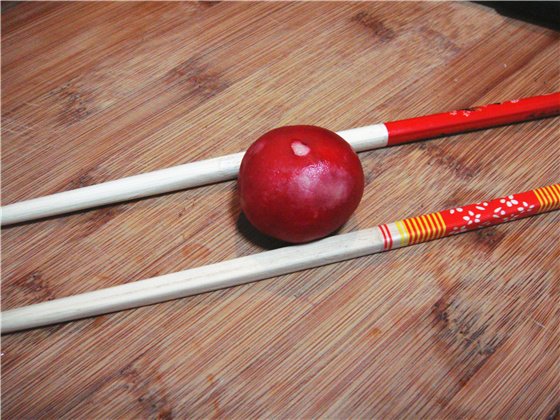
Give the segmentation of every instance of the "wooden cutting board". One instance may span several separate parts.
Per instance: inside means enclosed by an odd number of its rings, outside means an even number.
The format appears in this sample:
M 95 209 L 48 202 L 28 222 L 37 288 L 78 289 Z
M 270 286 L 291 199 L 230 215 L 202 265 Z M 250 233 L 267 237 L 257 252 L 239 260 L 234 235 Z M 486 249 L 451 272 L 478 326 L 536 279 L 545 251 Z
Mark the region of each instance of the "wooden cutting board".
M 161 304 L 2 336 L 2 410 L 5 418 L 488 418 L 557 418 L 560 414 L 560 214 L 556 212 L 428 243 Z M 2 3 L 2 204 L 9 203 L 201 159 L 242 151 L 264 132 L 281 125 L 305 123 L 337 130 L 559 91 L 559 33 L 497 14 L 494 10 L 474 3 L 375 3 L 194 3 Z M 247 255 L 280 245 L 255 232 L 241 215 L 233 181 L 2 228 L 2 306 L 4 310 Z M 341 233 L 558 183 L 560 173 L 559 118 L 552 118 L 360 153 L 367 183 L 363 201 Z

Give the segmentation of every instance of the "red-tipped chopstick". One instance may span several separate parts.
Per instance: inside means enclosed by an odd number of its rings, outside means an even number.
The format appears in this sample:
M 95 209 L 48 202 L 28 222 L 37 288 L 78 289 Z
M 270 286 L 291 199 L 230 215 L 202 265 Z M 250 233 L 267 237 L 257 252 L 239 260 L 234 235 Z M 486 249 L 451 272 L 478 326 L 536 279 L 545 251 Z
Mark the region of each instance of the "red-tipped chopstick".
M 303 245 L 290 246 L 148 279 L 14 309 L 2 312 L 1 332 L 5 333 L 147 305 L 242 284 L 349 259 L 441 238 L 447 236 L 506 222 L 560 208 L 560 183 L 533 190 L 464 206 L 381 225 L 371 228 L 330 237 Z
M 499 103 L 414 118 L 385 123 L 388 133 L 388 144 L 391 145 L 447 135 L 464 131 L 469 131 L 546 117 L 560 114 L 560 93 L 531 97 Z
M 7 205 L 1 208 L 1 226 L 128 200 L 232 179 L 236 177 L 244 152 L 211 159 L 195 162 L 99 184 Z M 560 92 L 489 105 L 356 128 L 338 132 L 356 151 L 360 151 L 456 133 L 551 116 L 560 114 Z

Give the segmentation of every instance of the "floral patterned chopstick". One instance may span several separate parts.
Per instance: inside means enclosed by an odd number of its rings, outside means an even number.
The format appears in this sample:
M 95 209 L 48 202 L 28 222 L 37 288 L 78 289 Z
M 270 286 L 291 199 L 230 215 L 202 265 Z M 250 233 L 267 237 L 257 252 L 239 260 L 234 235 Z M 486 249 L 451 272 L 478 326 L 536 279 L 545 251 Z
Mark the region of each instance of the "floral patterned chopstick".
M 44 302 L 2 312 L 1 332 L 5 333 L 138 307 L 255 281 L 409 245 L 415 244 L 459 233 L 506 222 L 560 208 L 560 183 L 496 199 L 411 218 L 371 228 L 333 236 L 314 242 L 301 245 L 289 246 L 217 263 L 86 293 Z
M 451 235 L 510 221 L 536 214 L 558 209 L 560 205 L 560 183 L 549 186 L 489 201 L 485 201 L 461 207 L 411 218 L 392 223 L 379 226 L 384 242 L 383 250 L 389 250 L 395 248 L 427 241 Z

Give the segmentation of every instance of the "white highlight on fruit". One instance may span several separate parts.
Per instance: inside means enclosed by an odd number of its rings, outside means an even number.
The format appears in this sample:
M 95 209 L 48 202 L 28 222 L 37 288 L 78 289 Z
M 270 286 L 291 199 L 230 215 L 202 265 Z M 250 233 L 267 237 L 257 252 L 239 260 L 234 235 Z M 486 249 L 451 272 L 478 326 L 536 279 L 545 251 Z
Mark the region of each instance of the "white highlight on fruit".
M 299 156 L 303 156 L 307 155 L 310 152 L 311 148 L 301 142 L 296 140 L 291 143 L 291 147 L 295 155 Z
M 313 202 L 316 207 L 327 208 L 332 208 L 340 205 L 348 199 L 351 193 L 352 180 L 350 175 L 344 170 L 334 167 L 329 168 L 324 167 L 320 164 L 307 166 L 297 173 L 294 178 L 294 187 L 297 191 L 297 195 L 303 200 Z

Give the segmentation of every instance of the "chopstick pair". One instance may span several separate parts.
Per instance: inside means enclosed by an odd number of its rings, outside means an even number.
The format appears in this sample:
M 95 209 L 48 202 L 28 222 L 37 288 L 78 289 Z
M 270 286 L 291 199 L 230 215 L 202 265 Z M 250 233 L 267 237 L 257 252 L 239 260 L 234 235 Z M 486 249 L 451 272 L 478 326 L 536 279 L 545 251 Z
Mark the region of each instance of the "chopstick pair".
M 560 208 L 560 183 L 496 199 L 381 225 L 372 228 L 330 237 L 303 245 L 290 246 L 149 279 L 9 310 L 2 313 L 1 332 L 7 333 L 151 304 L 264 279 L 279 275 L 441 238 L 447 236 L 514 220 Z M 548 95 L 440 114 L 358 128 L 339 133 L 358 151 L 464 131 L 560 114 L 560 93 Z M 70 197 L 77 191 L 87 190 L 88 194 L 108 190 L 103 196 L 106 203 L 118 201 L 123 195 L 109 194 L 123 186 L 135 191 L 136 197 L 148 195 L 155 187 L 138 190 L 138 179 L 158 178 L 158 188 L 167 188 L 162 192 L 175 190 L 179 183 L 163 182 L 175 172 L 189 174 L 180 181 L 183 188 L 235 177 L 243 153 L 197 162 L 120 180 L 14 204 L 1 208 L 10 210 L 7 218 L 2 214 L 2 224 L 46 216 L 43 205 L 56 197 Z M 18 219 L 17 208 L 25 209 L 28 205 L 28 211 Z M 79 208 L 87 208 L 92 202 L 82 202 Z M 70 210 L 57 207 L 57 214 Z

